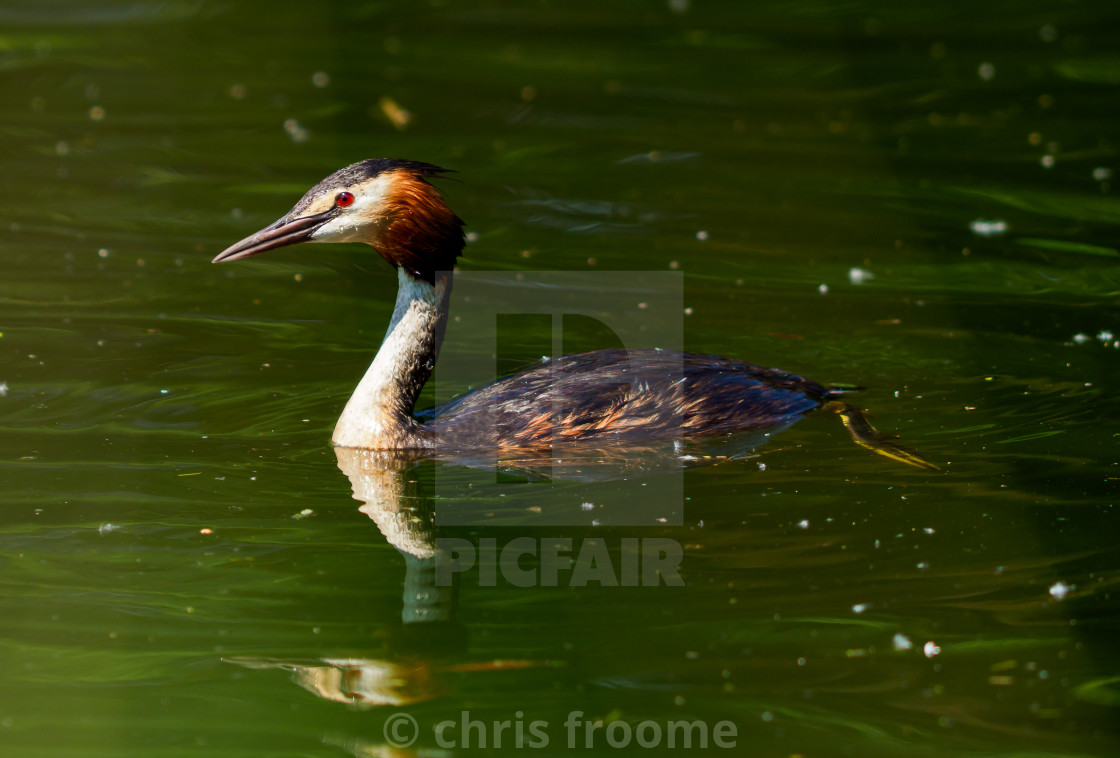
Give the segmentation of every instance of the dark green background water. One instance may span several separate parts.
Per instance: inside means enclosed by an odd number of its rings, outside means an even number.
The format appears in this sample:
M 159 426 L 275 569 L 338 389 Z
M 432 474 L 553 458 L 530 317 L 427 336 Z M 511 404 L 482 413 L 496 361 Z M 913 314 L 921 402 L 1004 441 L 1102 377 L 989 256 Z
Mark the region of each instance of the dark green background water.
M 0 7 L 0 229 L 0 751 L 9 756 L 385 755 L 385 718 L 404 709 L 429 730 L 413 750 L 434 754 L 430 725 L 451 718 L 550 720 L 553 753 L 565 753 L 560 724 L 573 709 L 604 720 L 731 719 L 739 730 L 737 755 L 1115 755 L 1119 696 L 1117 527 L 1120 208 L 1112 191 L 1120 142 L 1120 11 L 1114 3 L 609 2 L 253 3 L 179 2 L 9 2 Z M 460 586 L 455 617 L 426 625 L 401 622 L 406 561 L 358 505 L 327 441 L 336 416 L 380 340 L 396 281 L 381 259 L 357 246 L 306 246 L 219 268 L 208 262 L 218 250 L 283 214 L 308 186 L 342 165 L 375 155 L 428 160 L 460 171 L 443 189 L 474 235 L 463 270 L 683 271 L 686 346 L 870 388 L 859 400 L 877 421 L 946 469 L 930 476 L 855 448 L 835 417 L 810 416 L 746 460 L 688 472 L 684 526 L 631 531 L 586 527 L 568 536 L 665 536 L 685 544 L 684 588 L 535 588 Z M 533 355 L 539 333 L 509 329 L 502 355 Z M 362 708 L 329 699 L 342 690 L 387 693 L 384 704 Z M 1002 234 L 976 235 L 975 221 L 1003 222 Z M 411 115 L 398 129 L 385 114 L 395 107 Z

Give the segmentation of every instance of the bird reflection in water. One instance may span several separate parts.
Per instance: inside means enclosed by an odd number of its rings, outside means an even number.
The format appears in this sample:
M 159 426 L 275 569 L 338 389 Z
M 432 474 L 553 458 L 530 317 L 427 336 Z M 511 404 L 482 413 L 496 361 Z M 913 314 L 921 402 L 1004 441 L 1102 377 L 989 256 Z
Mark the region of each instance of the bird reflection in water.
M 372 520 L 386 540 L 400 552 L 406 567 L 400 624 L 391 628 L 387 652 L 383 658 L 329 657 L 308 660 L 242 656 L 224 658 L 226 662 L 252 669 L 281 669 L 291 671 L 296 684 L 320 698 L 354 707 L 404 706 L 433 699 L 447 692 L 447 675 L 493 672 L 556 665 L 544 660 L 496 660 L 462 661 L 468 642 L 466 629 L 455 618 L 457 606 L 457 582 L 440 587 L 436 580 L 436 567 L 440 557 L 435 537 L 431 500 L 415 496 L 415 467 L 425 457 L 413 452 L 335 448 L 339 467 L 350 480 L 353 497 L 364 504 L 358 509 Z

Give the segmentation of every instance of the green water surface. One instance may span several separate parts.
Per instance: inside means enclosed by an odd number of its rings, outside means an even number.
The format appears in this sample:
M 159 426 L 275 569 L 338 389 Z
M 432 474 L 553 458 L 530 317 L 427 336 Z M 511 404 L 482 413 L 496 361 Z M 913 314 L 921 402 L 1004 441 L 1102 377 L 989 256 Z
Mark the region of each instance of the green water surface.
M 0 3 L 0 266 L 0 754 L 13 757 L 457 755 L 432 730 L 444 720 L 548 722 L 549 746 L 517 749 L 510 735 L 494 753 L 797 756 L 1111 756 L 1120 745 L 1117 500 L 1120 343 L 1120 208 L 1113 190 L 1120 146 L 1120 5 L 1104 2 L 754 2 L 689 0 L 270 3 L 206 0 Z M 208 262 L 219 250 L 281 216 L 309 186 L 342 165 L 379 155 L 429 161 L 460 172 L 440 187 L 469 227 L 463 272 L 681 272 L 683 346 L 867 388 L 856 402 L 944 471 L 912 470 L 854 446 L 835 416 L 812 414 L 745 458 L 685 472 L 679 522 L 633 528 L 602 523 L 597 499 L 567 527 L 540 527 L 540 508 L 477 493 L 487 474 L 438 461 L 400 470 L 382 460 L 344 474 L 328 441 L 336 417 L 378 345 L 395 296 L 396 276 L 373 252 L 356 245 L 301 246 L 218 267 Z M 430 583 L 431 512 L 481 511 L 481 523 L 452 532 L 467 541 L 525 536 L 601 540 L 621 563 L 625 538 L 669 539 L 683 546 L 682 587 L 519 587 L 466 573 L 454 591 Z M 735 725 L 735 747 L 696 749 L 567 745 L 564 722 L 574 710 L 605 724 L 694 720 Z M 549 350 L 551 321 L 528 317 L 500 322 L 497 368 L 506 371 Z M 562 338 L 576 348 L 615 345 L 594 319 L 570 319 Z M 583 506 L 570 483 L 535 483 L 546 509 Z M 394 749 L 384 727 L 400 712 L 417 719 L 419 741 Z M 588 300 L 626 302 L 611 277 L 589 278 Z

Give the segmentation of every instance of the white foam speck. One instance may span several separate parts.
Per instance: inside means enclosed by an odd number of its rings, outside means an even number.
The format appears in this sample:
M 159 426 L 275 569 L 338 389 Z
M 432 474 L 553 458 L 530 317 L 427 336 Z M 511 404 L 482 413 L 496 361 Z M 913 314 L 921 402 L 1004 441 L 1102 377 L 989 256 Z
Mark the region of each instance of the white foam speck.
M 868 270 L 856 267 L 852 267 L 848 273 L 849 279 L 852 284 L 859 285 L 874 278 L 874 274 Z
M 1074 585 L 1068 585 L 1061 581 L 1059 581 L 1051 586 L 1049 589 L 1049 593 L 1055 600 L 1062 601 L 1074 589 Z
M 976 219 L 969 223 L 970 230 L 977 236 L 986 237 L 991 237 L 1006 234 L 1009 230 L 1009 225 L 1006 221 L 997 219 Z

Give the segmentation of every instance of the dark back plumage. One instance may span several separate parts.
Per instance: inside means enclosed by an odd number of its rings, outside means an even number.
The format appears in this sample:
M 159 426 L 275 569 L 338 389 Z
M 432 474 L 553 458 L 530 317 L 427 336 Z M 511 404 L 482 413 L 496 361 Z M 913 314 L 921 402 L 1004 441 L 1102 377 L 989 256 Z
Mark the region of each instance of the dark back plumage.
M 642 440 L 673 439 L 734 433 L 745 429 L 788 424 L 829 400 L 829 389 L 793 374 L 717 356 L 690 354 L 661 350 L 605 350 L 564 356 L 494 382 L 437 409 L 427 427 L 440 441 L 441 447 L 509 447 L 570 442 L 614 444 Z

